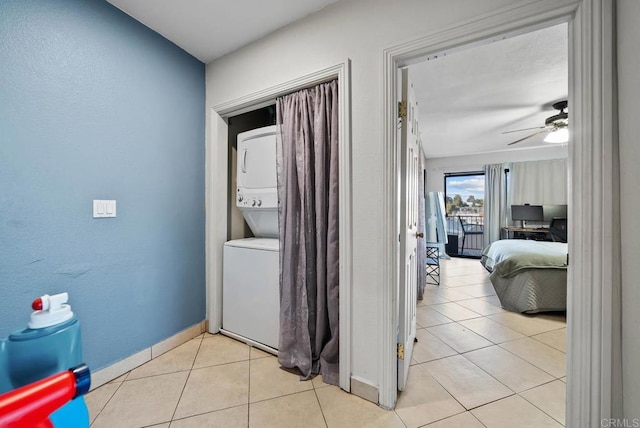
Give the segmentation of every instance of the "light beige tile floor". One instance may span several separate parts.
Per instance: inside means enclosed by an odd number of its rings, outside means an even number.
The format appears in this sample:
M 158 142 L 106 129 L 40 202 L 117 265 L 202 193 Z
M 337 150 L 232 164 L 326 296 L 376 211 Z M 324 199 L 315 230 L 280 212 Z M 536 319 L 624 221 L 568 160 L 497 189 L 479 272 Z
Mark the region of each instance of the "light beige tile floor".
M 566 324 L 564 314 L 521 315 L 503 310 L 479 261 L 468 259 L 441 260 L 441 286 L 428 285 L 417 312 L 418 330 L 407 386 L 399 395 L 395 411 L 384 410 L 376 405 L 326 384 L 318 376 L 310 382 L 299 381 L 297 376 L 280 369 L 276 357 L 221 335 L 201 335 L 89 393 L 86 398 L 93 427 L 150 427 L 175 428 L 216 427 L 242 428 L 297 427 L 368 427 L 375 428 L 444 427 L 495 428 L 512 425 L 515 419 L 519 426 L 547 427 L 563 426 L 565 416 L 565 360 Z

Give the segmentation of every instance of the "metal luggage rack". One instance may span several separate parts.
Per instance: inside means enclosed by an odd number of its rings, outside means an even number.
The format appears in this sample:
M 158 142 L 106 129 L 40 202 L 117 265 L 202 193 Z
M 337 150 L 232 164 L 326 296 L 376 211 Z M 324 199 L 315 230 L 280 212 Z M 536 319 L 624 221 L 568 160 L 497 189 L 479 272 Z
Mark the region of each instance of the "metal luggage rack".
M 427 276 L 426 281 L 429 284 L 440 285 L 440 276 L 439 253 L 439 249 L 437 243 L 428 242 L 426 246 L 426 272 Z

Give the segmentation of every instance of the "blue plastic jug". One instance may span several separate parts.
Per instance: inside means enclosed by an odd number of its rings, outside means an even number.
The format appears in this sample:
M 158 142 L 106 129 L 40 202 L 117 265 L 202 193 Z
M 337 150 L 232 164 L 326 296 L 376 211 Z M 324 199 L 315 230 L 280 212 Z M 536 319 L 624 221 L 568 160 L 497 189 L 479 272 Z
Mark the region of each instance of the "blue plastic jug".
M 0 339 L 0 393 L 6 392 L 79 365 L 83 362 L 82 353 L 80 323 L 68 304 L 68 293 L 63 293 L 51 296 L 45 295 L 35 300 L 32 306 L 34 310 L 27 328 L 14 332 L 6 339 Z M 50 418 L 55 428 L 85 428 L 89 426 L 89 415 L 83 397 L 78 397 L 52 414 Z

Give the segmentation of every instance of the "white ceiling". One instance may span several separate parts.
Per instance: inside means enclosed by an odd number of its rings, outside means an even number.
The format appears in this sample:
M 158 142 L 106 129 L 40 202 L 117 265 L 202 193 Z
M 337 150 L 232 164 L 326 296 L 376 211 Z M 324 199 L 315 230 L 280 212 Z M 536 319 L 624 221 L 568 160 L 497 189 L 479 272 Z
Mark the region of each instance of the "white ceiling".
M 512 146 L 506 145 L 535 131 L 525 131 L 502 135 L 504 131 L 543 126 L 545 118 L 557 112 L 551 106 L 555 101 L 568 99 L 568 30 L 567 23 L 518 36 L 489 43 L 435 58 L 409 67 L 419 104 L 421 137 L 428 157 L 441 157 L 548 146 L 543 140 L 545 133 Z M 231 52 L 278 29 L 317 11 L 339 0 L 191 0 L 187 1 L 165 0 L 106 0 L 157 32 L 205 63 Z
M 426 61 L 409 67 L 418 103 L 421 136 L 427 157 L 441 157 L 548 146 L 543 140 L 547 133 L 525 140 L 512 146 L 506 144 L 535 132 L 531 130 L 502 135 L 502 132 L 545 125 L 544 119 L 558 112 L 550 106 L 556 101 L 566 100 L 568 95 L 568 28 L 566 23 L 515 37 L 486 44 Z
M 266 35 L 323 8 L 338 0 L 190 0 L 186 1 L 166 0 L 107 0 L 107 1 L 166 38 L 200 60 L 206 63 L 233 51 Z

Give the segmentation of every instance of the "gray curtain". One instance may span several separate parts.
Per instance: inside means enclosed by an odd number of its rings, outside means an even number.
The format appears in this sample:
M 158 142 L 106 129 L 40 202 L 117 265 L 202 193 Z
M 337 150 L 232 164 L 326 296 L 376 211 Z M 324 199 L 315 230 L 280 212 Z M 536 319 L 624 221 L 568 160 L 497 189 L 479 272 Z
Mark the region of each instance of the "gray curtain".
M 422 301 L 426 282 L 426 245 L 428 238 L 428 233 L 426 229 L 426 213 L 425 206 L 426 202 L 425 198 L 423 153 L 421 149 L 420 152 L 418 166 L 419 175 L 418 173 L 418 220 L 417 231 L 424 233 L 424 239 L 418 239 L 417 254 L 417 264 L 418 268 L 417 279 L 417 299 Z
M 504 164 L 493 164 L 484 166 L 485 178 L 485 187 L 484 192 L 485 196 L 484 205 L 484 247 L 500 239 L 500 235 L 501 227 L 506 226 L 506 193 L 505 170 Z
M 279 226 L 280 236 L 280 332 L 278 361 L 283 367 L 299 369 L 302 379 L 309 379 L 320 372 L 325 383 L 339 385 L 339 267 L 338 224 L 338 105 L 337 80 L 279 98 L 276 104 L 277 123 L 279 127 L 277 143 L 278 155 Z

